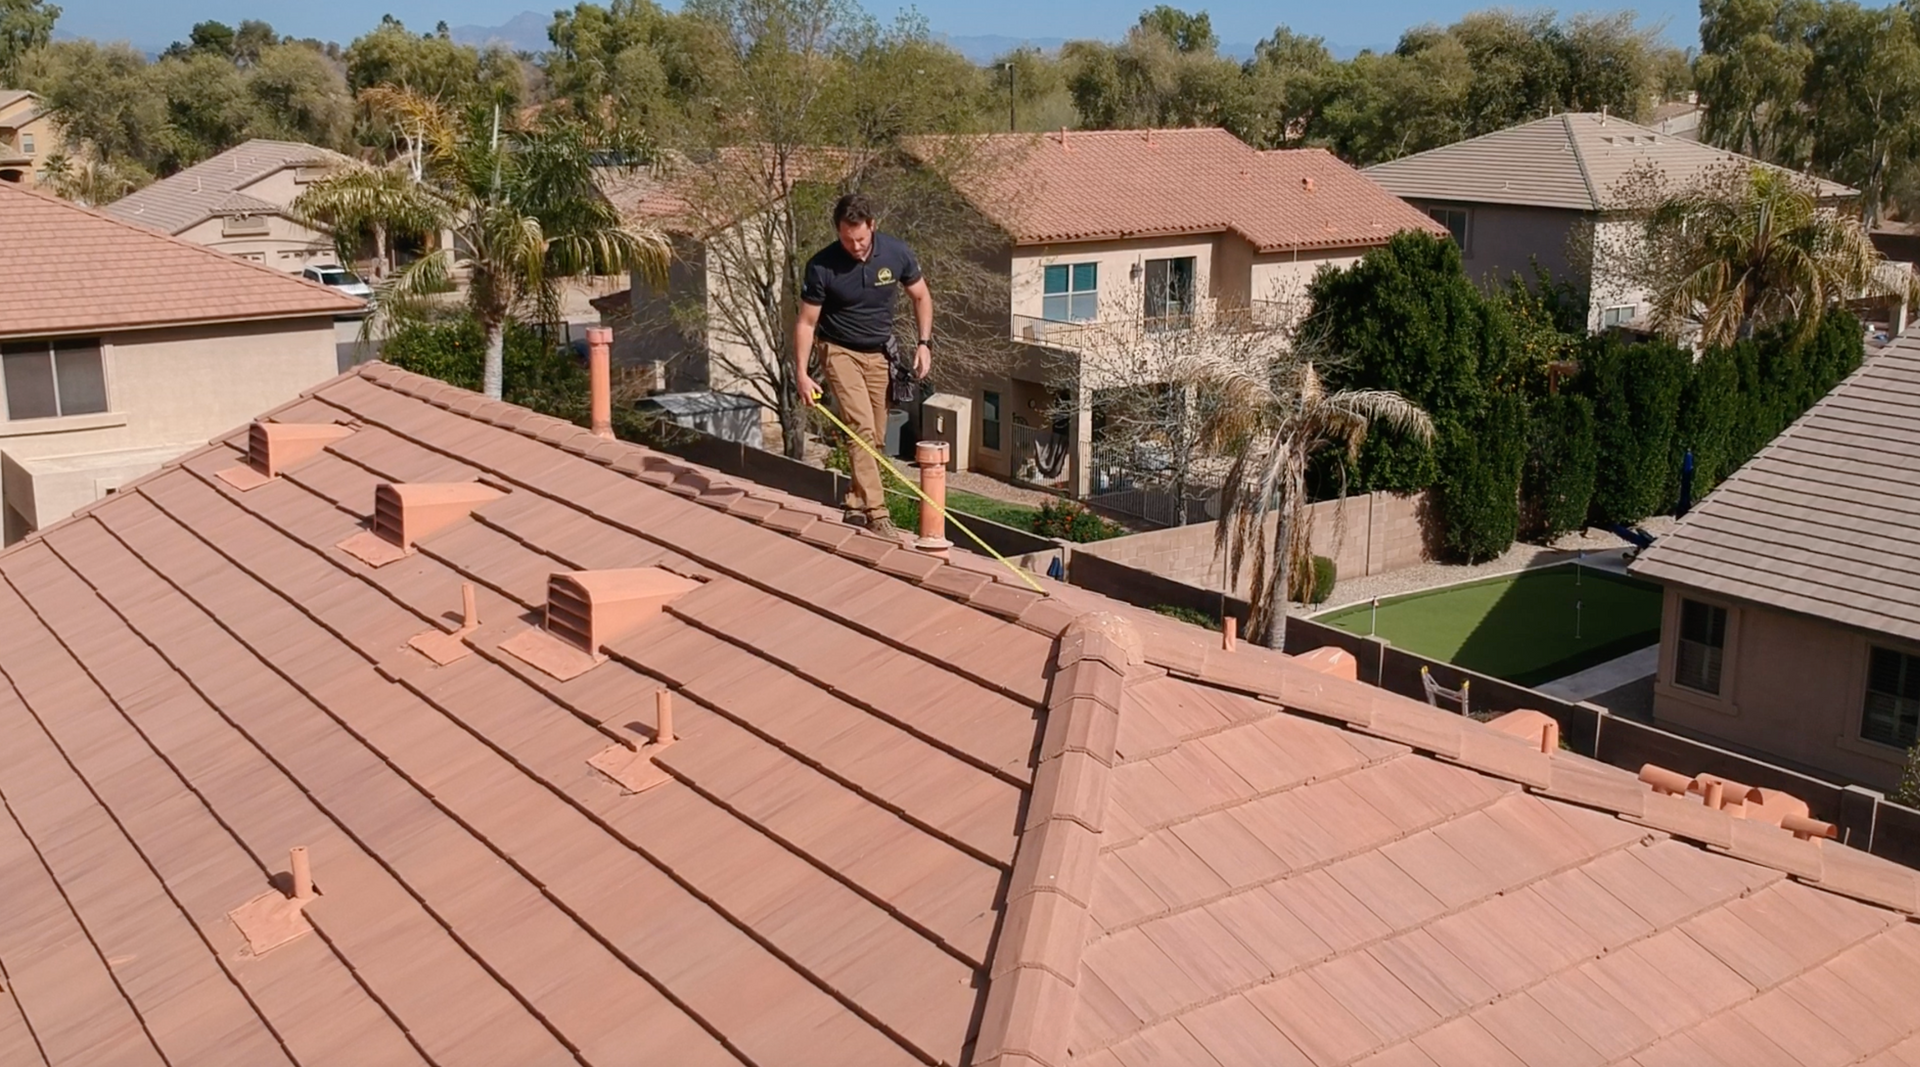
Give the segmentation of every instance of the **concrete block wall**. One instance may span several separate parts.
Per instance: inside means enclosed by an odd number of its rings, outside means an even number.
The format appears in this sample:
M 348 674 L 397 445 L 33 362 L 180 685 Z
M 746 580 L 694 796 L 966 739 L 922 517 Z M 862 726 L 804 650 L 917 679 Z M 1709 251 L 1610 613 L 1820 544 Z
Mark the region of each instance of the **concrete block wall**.
M 1314 504 L 1307 511 L 1313 553 L 1334 559 L 1341 577 L 1365 576 L 1414 565 L 1427 559 L 1423 524 L 1425 494 L 1374 493 Z M 1077 550 L 1200 588 L 1222 589 L 1227 570 L 1214 551 L 1218 522 L 1203 522 L 1077 546 Z M 1232 593 L 1240 597 L 1246 595 L 1247 576 L 1244 572 Z M 1271 538 L 1277 518 L 1270 516 L 1264 536 Z

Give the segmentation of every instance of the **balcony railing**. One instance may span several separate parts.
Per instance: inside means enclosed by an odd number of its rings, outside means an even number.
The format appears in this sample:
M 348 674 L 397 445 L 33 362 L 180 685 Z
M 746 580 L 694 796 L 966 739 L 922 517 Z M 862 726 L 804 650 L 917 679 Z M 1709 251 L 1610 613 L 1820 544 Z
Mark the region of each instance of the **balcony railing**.
M 1172 333 L 1195 329 L 1218 329 L 1236 332 L 1288 329 L 1296 324 L 1298 311 L 1295 305 L 1272 301 L 1254 301 L 1244 304 L 1222 305 L 1209 301 L 1190 314 L 1155 317 L 1112 318 L 1090 321 L 1062 321 L 1024 315 L 1012 315 L 1012 339 L 1067 351 L 1084 351 L 1100 344 L 1129 343 L 1145 333 Z

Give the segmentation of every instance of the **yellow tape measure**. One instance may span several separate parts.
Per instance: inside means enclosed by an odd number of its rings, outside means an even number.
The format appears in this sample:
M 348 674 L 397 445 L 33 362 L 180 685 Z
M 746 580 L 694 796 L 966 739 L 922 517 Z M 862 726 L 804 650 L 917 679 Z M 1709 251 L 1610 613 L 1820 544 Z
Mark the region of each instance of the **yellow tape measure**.
M 1025 571 L 1012 563 L 988 545 L 976 534 L 956 519 L 948 509 L 934 502 L 917 486 L 884 457 L 861 435 L 852 430 L 829 409 L 819 404 L 822 394 L 816 391 L 813 395 L 814 406 L 851 440 L 874 458 L 883 472 L 891 475 L 913 493 L 924 506 L 932 507 L 942 515 L 944 520 L 959 529 L 988 554 L 1005 566 L 1036 592 L 1045 594 L 1045 590 Z

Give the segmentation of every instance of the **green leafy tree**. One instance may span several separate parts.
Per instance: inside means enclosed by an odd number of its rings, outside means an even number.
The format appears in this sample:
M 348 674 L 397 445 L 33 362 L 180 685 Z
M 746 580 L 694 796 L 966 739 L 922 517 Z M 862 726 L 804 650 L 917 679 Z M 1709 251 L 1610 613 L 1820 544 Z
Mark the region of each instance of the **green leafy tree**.
M 232 44 L 232 56 L 240 65 L 249 66 L 258 63 L 266 50 L 282 43 L 279 36 L 270 23 L 260 20 L 243 20 L 234 32 Z
M 53 42 L 27 55 L 18 65 L 17 76 L 22 87 L 39 92 L 55 112 L 66 141 L 101 161 L 117 165 L 134 164 L 148 170 L 167 152 L 167 102 L 150 78 L 146 58 L 126 44 L 103 45 L 87 40 Z
M 1492 395 L 1473 418 L 1451 420 L 1434 448 L 1439 462 L 1435 486 L 1442 544 L 1449 554 L 1467 564 L 1498 558 L 1516 540 L 1520 519 L 1520 482 L 1527 455 L 1527 406 L 1523 396 L 1507 392 Z
M 454 114 L 415 94 L 388 89 L 373 93 L 373 103 L 398 123 L 414 123 L 424 132 L 425 158 L 417 194 L 389 217 L 393 224 L 454 232 L 455 243 L 418 259 L 381 287 L 379 309 L 368 323 L 416 320 L 426 314 L 425 300 L 449 288 L 457 268 L 465 271 L 468 308 L 485 336 L 482 388 L 490 398 L 502 397 L 506 327 L 519 314 L 544 325 L 558 321 L 562 280 L 572 277 L 637 271 L 643 278 L 663 276 L 669 249 L 662 234 L 630 228 L 596 192 L 593 181 L 590 142 L 578 125 L 555 123 L 533 131 L 500 126 L 500 112 Z M 366 219 L 380 212 L 358 170 L 314 183 L 294 204 L 308 217 L 346 221 Z
M 1205 12 L 1191 13 L 1162 4 L 1143 12 L 1138 20 L 1138 27 L 1168 41 L 1181 53 L 1211 55 L 1218 50 L 1219 41 L 1211 26 L 1210 16 Z
M 1563 392 L 1535 398 L 1530 410 L 1527 461 L 1523 472 L 1522 497 L 1528 512 L 1523 520 L 1527 533 L 1546 542 L 1585 525 L 1594 491 L 1598 468 L 1592 402 L 1585 396 Z
M 1871 10 L 1848 3 L 1832 3 L 1810 39 L 1812 59 L 1807 68 L 1803 93 L 1812 145 L 1812 163 L 1823 173 L 1860 189 L 1869 226 L 1878 223 L 1885 207 L 1897 198 L 1909 206 L 1920 204 L 1915 186 L 1920 175 L 1920 12 L 1908 5 Z
M 342 68 L 322 52 L 301 44 L 266 46 L 253 61 L 244 82 L 254 113 L 251 135 L 304 142 L 345 152 L 352 145 L 354 102 L 347 88 Z
M 1410 232 L 1399 234 L 1346 270 L 1323 272 L 1311 285 L 1308 329 L 1317 333 L 1326 349 L 1342 356 L 1327 373 L 1333 388 L 1390 391 L 1422 409 L 1442 428 L 1477 417 L 1482 403 L 1481 363 L 1490 327 L 1485 300 L 1463 273 L 1458 247 L 1448 239 Z M 1368 436 L 1358 457 L 1356 483 L 1361 490 L 1417 491 L 1433 483 L 1439 470 L 1426 437 L 1386 433 Z
M 210 20 L 194 24 L 190 31 L 188 42 L 175 41 L 162 54 L 163 59 L 180 59 L 203 53 L 231 61 L 235 55 L 235 29 L 222 22 Z
M 1283 26 L 1257 44 L 1254 55 L 1244 68 L 1245 87 L 1228 127 L 1248 142 L 1263 149 L 1297 147 L 1314 141 L 1322 131 L 1322 112 L 1339 79 L 1339 67 L 1321 38 L 1299 35 Z
M 1599 457 L 1592 511 L 1599 523 L 1633 523 L 1666 509 L 1677 498 L 1678 474 L 1673 448 L 1680 404 L 1693 361 L 1689 353 L 1668 343 L 1625 344 L 1614 338 L 1596 338 L 1590 345 L 1578 383 L 1580 392 L 1591 400 L 1594 410 L 1596 447 Z
M 518 104 L 526 95 L 524 74 L 515 58 L 500 48 L 481 50 L 458 44 L 441 34 L 416 35 L 391 16 L 383 16 L 380 26 L 350 43 L 346 53 L 348 86 L 356 93 L 378 86 L 400 87 L 440 101 L 450 108 Z
M 15 66 L 26 54 L 49 44 L 54 26 L 63 10 L 59 6 L 40 0 L 0 0 L 0 84 L 11 84 L 15 77 Z
M 1799 166 L 1807 156 L 1807 131 L 1799 103 L 1806 72 L 1814 57 L 1806 39 L 1821 10 L 1819 0 L 1703 0 L 1700 30 L 1702 50 L 1694 71 L 1696 85 L 1707 108 L 1701 128 L 1704 141 L 1785 166 Z
M 685 22 L 649 0 L 612 0 L 610 4 L 582 3 L 555 12 L 548 34 L 553 47 L 545 54 L 544 67 L 551 96 L 583 121 L 612 123 L 619 139 L 639 146 L 671 135 L 681 124 L 682 102 L 700 94 L 705 83 L 702 53 Z
M 1433 435 L 1433 422 L 1417 405 L 1394 392 L 1331 389 L 1311 360 L 1292 352 L 1267 362 L 1221 367 L 1207 385 L 1223 394 L 1205 433 L 1211 450 L 1232 458 L 1221 491 L 1222 522 L 1217 523 L 1215 549 L 1227 562 L 1230 580 L 1237 585 L 1243 571 L 1249 575 L 1249 638 L 1284 652 L 1289 592 L 1294 571 L 1312 564 L 1305 510 L 1309 503 L 1305 473 L 1316 454 L 1335 449 L 1350 460 L 1357 457 L 1371 427 L 1379 422 L 1422 444 Z

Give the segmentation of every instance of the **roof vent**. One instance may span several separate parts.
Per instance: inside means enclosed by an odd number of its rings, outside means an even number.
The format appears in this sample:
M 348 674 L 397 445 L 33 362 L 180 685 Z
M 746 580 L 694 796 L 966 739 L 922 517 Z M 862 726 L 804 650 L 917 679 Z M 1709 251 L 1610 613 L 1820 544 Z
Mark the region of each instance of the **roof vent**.
M 659 613 L 666 604 L 700 587 L 700 583 L 657 567 L 561 573 L 550 576 L 544 630 L 528 630 L 502 643 L 500 648 L 563 682 L 579 675 L 605 659 L 600 650 Z
M 370 529 L 341 542 L 337 547 L 376 568 L 411 554 L 417 541 L 466 518 L 479 507 L 505 495 L 501 490 L 479 482 L 448 483 L 381 484 L 376 487 L 374 513 Z
M 1315 186 L 1314 179 L 1310 176 L 1306 176 L 1301 178 L 1301 184 L 1304 192 L 1310 194 L 1315 191 Z
M 256 421 L 249 427 L 247 456 L 243 465 L 220 471 L 217 476 L 238 490 L 245 491 L 264 485 L 292 467 L 316 456 L 330 444 L 353 433 L 352 427 L 330 423 L 310 424 L 288 423 L 271 423 Z

